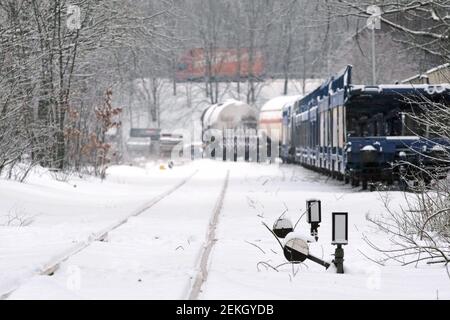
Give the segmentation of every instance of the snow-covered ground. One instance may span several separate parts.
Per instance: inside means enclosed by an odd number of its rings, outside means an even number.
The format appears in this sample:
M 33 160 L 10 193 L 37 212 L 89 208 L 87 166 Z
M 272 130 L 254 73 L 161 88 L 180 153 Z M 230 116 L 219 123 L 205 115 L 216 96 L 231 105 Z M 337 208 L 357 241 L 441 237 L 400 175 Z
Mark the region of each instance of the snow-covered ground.
M 188 167 L 179 167 L 173 170 L 160 171 L 158 166 L 151 165 L 146 168 L 116 167 L 110 169 L 107 180 L 103 182 L 93 178 L 83 179 L 74 177 L 66 181 L 56 181 L 54 175 L 45 171 L 35 172 L 24 185 L 16 182 L 0 180 L 0 295 L 15 287 L 38 270 L 44 267 L 78 244 L 88 241 L 93 234 L 115 223 L 136 210 L 153 197 L 165 191 L 190 174 L 193 169 Z
M 244 299 L 425 299 L 450 299 L 450 281 L 443 266 L 400 267 L 395 265 L 382 267 L 366 258 L 361 252 L 372 258 L 378 257 L 378 253 L 371 250 L 363 239 L 364 234 L 376 243 L 389 245 L 386 235 L 375 230 L 366 219 L 366 214 L 375 215 L 382 215 L 385 210 L 381 197 L 387 196 L 376 192 L 362 192 L 305 169 L 294 166 L 261 166 L 246 165 L 235 167 L 232 171 L 232 180 L 219 225 L 218 240 L 211 258 L 209 277 L 202 298 L 210 299 L 237 298 L 236 293 Z M 310 253 L 327 261 L 332 261 L 335 248 L 331 243 L 331 212 L 349 212 L 349 245 L 345 247 L 345 275 L 335 274 L 336 270 L 333 265 L 327 270 L 314 262 L 306 261 L 303 265 L 293 268 L 290 264 L 278 268 L 278 272 L 261 264 L 257 267 L 258 262 L 264 261 L 275 267 L 285 262 L 281 249 L 276 241 L 261 224 L 261 219 L 270 225 L 288 208 L 287 216 L 295 222 L 305 210 L 306 200 L 313 198 L 320 199 L 322 203 L 322 221 L 319 231 L 319 241 L 310 245 Z M 403 199 L 401 192 L 389 192 L 391 208 L 400 205 Z M 304 234 L 309 234 L 309 226 L 305 217 L 299 223 L 298 231 Z
M 25 185 L 0 179 L 0 295 L 17 287 L 8 299 L 186 299 L 198 270 L 203 246 L 216 202 L 228 170 L 230 179 L 216 234 L 217 240 L 210 257 L 208 278 L 200 295 L 201 299 L 435 299 L 450 299 L 450 280 L 442 265 L 423 265 L 403 267 L 396 265 L 381 266 L 366 258 L 361 252 L 373 258 L 378 256 L 363 240 L 363 234 L 378 243 L 390 245 L 385 235 L 373 228 L 366 219 L 366 214 L 382 215 L 384 210 L 381 198 L 387 194 L 362 192 L 297 166 L 238 163 L 225 163 L 218 161 L 202 160 L 175 166 L 172 170 L 161 170 L 157 164 L 150 164 L 145 168 L 120 166 L 109 168 L 107 180 L 71 178 L 64 182 L 58 182 L 48 173 L 42 170 L 34 173 Z M 294 222 L 305 209 L 305 201 L 310 198 L 322 199 L 322 223 L 319 230 L 319 241 L 310 245 L 310 253 L 330 262 L 335 249 L 331 244 L 331 211 L 349 211 L 349 244 L 345 248 L 345 275 L 336 274 L 333 265 L 328 270 L 308 260 L 300 266 L 284 265 L 275 270 L 258 263 L 263 261 L 275 267 L 285 262 L 280 246 L 261 222 L 271 225 L 287 207 L 289 216 Z M 108 234 L 106 241 L 96 241 L 64 262 L 53 276 L 37 276 L 34 272 L 91 235 L 132 213 L 153 198 L 171 188 L 196 171 L 197 172 L 186 184 L 137 217 Z M 402 193 L 390 191 L 391 205 L 395 207 L 402 203 Z M 299 224 L 299 231 L 308 233 L 308 226 L 304 217 Z M 17 216 L 19 220 L 6 217 Z

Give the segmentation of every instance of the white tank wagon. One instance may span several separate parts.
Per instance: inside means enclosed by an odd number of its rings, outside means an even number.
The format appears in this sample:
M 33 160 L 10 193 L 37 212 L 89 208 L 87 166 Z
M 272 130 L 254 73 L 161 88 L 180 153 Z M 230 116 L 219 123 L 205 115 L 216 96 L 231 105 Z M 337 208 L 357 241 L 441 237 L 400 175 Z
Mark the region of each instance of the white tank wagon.
M 202 126 L 202 135 L 203 143 L 207 146 L 215 143 L 218 149 L 221 144 L 220 152 L 223 151 L 224 161 L 227 148 L 229 153 L 232 149 L 240 148 L 245 149 L 245 158 L 248 160 L 249 137 L 256 137 L 256 132 L 258 120 L 258 113 L 257 109 L 241 101 L 230 99 L 223 103 L 212 105 L 204 111 L 201 118 Z M 215 150 L 211 156 L 215 157 Z
M 256 129 L 257 123 L 257 115 L 258 113 L 256 109 L 243 102 L 231 99 L 222 103 L 213 105 L 205 110 L 201 118 L 204 132 L 211 129 L 222 130 L 231 129 L 235 130 L 240 129 Z
M 281 153 L 283 118 L 283 110 L 286 105 L 292 104 L 297 100 L 301 98 L 301 96 L 280 96 L 270 100 L 264 104 L 260 111 L 258 124 L 259 134 L 267 146 L 267 156 L 271 158 L 277 158 Z
M 259 116 L 258 127 L 260 131 L 265 133 L 267 137 L 273 142 L 277 143 L 282 140 L 282 129 L 283 113 L 283 109 L 286 105 L 291 104 L 302 97 L 300 96 L 280 96 L 270 100 L 264 104 L 260 111 Z

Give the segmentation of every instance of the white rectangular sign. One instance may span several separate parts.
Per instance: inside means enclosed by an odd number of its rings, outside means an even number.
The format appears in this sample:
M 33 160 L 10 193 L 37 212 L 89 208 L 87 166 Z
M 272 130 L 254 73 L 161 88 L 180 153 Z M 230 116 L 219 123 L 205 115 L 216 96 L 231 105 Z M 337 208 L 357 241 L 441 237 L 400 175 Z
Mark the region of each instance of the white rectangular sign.
M 309 205 L 311 205 L 311 220 L 312 222 L 316 222 L 320 221 L 319 203 L 319 202 L 315 201 L 317 202 L 313 202 Z
M 332 244 L 347 244 L 348 242 L 348 213 L 335 213 L 337 212 L 333 213 L 332 222 Z

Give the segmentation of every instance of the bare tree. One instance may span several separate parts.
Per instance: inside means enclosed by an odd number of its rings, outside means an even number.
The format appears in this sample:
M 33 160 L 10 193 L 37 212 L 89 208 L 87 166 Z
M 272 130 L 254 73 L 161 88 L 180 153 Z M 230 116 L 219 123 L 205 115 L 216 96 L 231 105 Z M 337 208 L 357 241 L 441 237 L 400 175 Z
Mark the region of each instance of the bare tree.
M 31 165 L 39 164 L 60 170 L 73 166 L 79 169 L 82 165 L 79 153 L 83 146 L 89 143 L 89 136 L 96 126 L 93 107 L 100 104 L 104 90 L 130 78 L 128 66 L 115 64 L 117 57 L 129 57 L 127 53 L 138 47 L 147 52 L 163 51 L 171 41 L 164 36 L 165 25 L 159 24 L 173 7 L 172 1 L 153 1 L 151 7 L 148 1 L 134 1 L 128 5 L 122 1 L 105 1 L 81 0 L 74 3 L 81 12 L 80 20 L 74 28 L 68 23 L 70 2 L 65 0 L 48 0 L 44 1 L 28 0 L 1 0 L 0 5 L 0 62 L 0 100 L 2 121 L 0 131 L 0 171 L 13 166 L 26 156 Z

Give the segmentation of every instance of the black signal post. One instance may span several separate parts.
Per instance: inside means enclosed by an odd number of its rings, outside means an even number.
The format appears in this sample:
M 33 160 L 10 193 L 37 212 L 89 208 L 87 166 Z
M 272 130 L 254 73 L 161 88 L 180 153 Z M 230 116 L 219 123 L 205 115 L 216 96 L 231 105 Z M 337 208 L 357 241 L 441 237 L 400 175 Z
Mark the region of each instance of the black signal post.
M 319 200 L 312 199 L 306 201 L 307 213 L 307 222 L 310 224 L 311 228 L 311 236 L 313 236 L 317 242 L 318 240 L 318 229 L 320 225 L 321 221 L 321 201 Z

